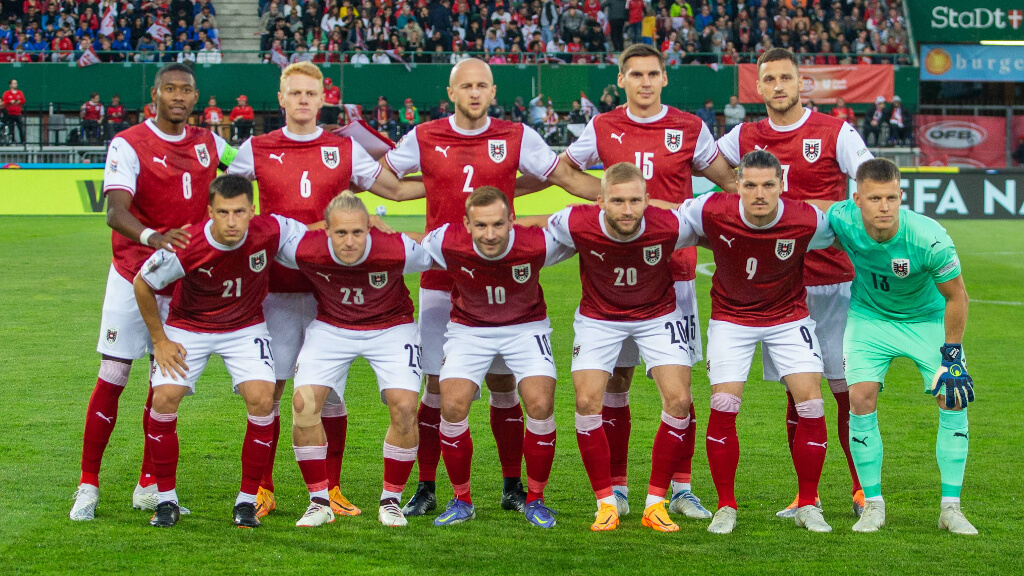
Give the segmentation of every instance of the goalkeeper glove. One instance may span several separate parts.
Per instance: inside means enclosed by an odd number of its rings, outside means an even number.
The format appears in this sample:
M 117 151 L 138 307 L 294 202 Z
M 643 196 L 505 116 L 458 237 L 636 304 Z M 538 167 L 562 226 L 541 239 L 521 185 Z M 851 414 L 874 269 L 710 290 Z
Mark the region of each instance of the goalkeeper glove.
M 945 396 L 945 404 L 947 408 L 964 407 L 975 399 L 973 380 L 967 372 L 966 365 L 961 344 L 952 344 L 946 343 L 940 349 L 942 356 L 941 366 L 933 380 L 932 396 L 936 396 L 943 392 Z

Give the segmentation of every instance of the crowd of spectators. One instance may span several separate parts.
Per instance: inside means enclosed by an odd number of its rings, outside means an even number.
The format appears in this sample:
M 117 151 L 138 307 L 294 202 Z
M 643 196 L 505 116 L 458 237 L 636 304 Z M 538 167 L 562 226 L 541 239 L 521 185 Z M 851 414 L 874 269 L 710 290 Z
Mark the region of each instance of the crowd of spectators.
M 911 64 L 902 0 L 521 0 L 320 0 L 259 0 L 261 50 L 291 61 L 385 63 L 398 60 L 425 63 L 452 63 L 473 56 L 498 64 L 557 60 L 576 63 L 608 61 L 629 42 L 648 42 L 662 49 L 670 65 L 754 62 L 759 54 L 772 47 L 786 47 L 799 54 L 804 64 L 853 64 L 890 63 Z
M 99 62 L 221 62 L 215 7 L 210 0 L 55 0 L 3 0 L 0 4 L 0 62 L 79 61 L 91 48 Z

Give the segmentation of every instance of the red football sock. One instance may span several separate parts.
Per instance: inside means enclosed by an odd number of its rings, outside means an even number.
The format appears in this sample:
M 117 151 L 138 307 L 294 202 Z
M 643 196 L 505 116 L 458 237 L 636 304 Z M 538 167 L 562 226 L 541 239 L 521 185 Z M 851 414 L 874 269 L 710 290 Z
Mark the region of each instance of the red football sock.
M 419 442 L 417 458 L 419 468 L 418 477 L 419 481 L 435 482 L 436 478 L 436 473 L 441 455 L 441 447 L 439 433 L 439 427 L 441 419 L 439 407 L 428 406 L 426 402 L 421 402 L 418 412 Z
M 402 448 L 391 445 L 385 442 L 383 446 L 383 459 L 384 463 L 383 480 L 383 491 L 401 494 L 404 490 L 416 458 L 417 448 Z
M 264 470 L 260 485 L 263 488 L 274 493 L 273 471 L 280 434 L 281 427 L 280 422 L 280 411 L 279 413 L 280 402 L 274 402 L 273 413 L 274 418 L 272 426 L 272 444 Z
M 152 460 L 152 455 L 148 443 L 144 442 L 143 449 L 143 457 L 139 480 L 138 484 L 142 487 L 148 487 L 156 484 L 156 478 L 155 469 Z M 150 416 L 153 398 L 153 389 L 150 378 L 148 386 L 148 393 L 143 415 L 143 422 L 142 422 L 144 434 L 148 433 Z
M 706 438 L 706 447 L 711 474 L 718 494 L 718 508 L 727 507 L 738 508 L 735 496 L 735 477 L 740 453 L 736 427 L 737 413 L 721 411 L 711 408 Z
M 524 416 L 516 391 L 504 393 L 490 392 L 490 425 L 495 440 L 502 471 L 502 476 L 508 478 L 519 478 L 522 474 L 522 465 L 524 446 Z
M 787 403 L 786 422 L 788 443 L 791 454 L 791 456 L 794 448 L 794 440 L 800 417 L 797 412 L 794 399 L 791 393 L 787 389 L 786 393 L 787 397 Z
M 838 434 L 840 443 L 846 457 L 852 481 L 852 494 L 862 489 L 851 454 L 849 433 L 850 407 L 849 392 L 848 392 L 833 393 L 838 406 L 837 410 Z
M 81 463 L 81 474 L 79 484 L 89 484 L 99 487 L 98 476 L 104 451 L 108 443 L 116 422 L 119 398 L 124 390 L 124 385 L 115 385 L 99 377 L 89 400 L 85 423 Z
M 267 416 L 248 416 L 246 432 L 242 447 L 241 456 L 242 477 L 240 491 L 245 494 L 256 495 L 263 477 L 268 460 L 273 449 L 273 435 L 274 417 L 272 414 Z
M 627 480 L 629 443 L 631 431 L 631 414 L 627 393 L 606 393 L 602 410 L 602 423 L 609 450 L 611 483 L 615 486 L 627 486 Z
M 470 489 L 470 482 L 473 445 L 468 426 L 468 418 L 458 423 L 450 423 L 442 419 L 440 425 L 440 436 L 441 452 L 448 475 L 453 487 L 453 491 L 456 498 L 472 505 Z
M 544 490 L 548 482 L 555 454 L 556 433 L 554 417 L 552 416 L 547 419 L 539 421 L 527 418 L 524 446 L 527 474 L 527 503 L 544 498 Z
M 149 425 L 149 431 L 146 436 L 146 443 L 149 447 L 156 476 L 158 489 L 163 492 L 168 492 L 174 490 L 176 485 L 176 473 L 179 457 L 179 441 L 176 427 L 177 419 L 177 413 L 171 414 L 162 414 L 152 411 Z
M 325 404 L 322 409 L 321 418 L 327 441 L 326 460 L 325 464 L 329 489 L 340 485 L 340 478 L 347 434 L 347 410 L 343 404 Z
M 595 495 L 598 500 L 612 496 L 612 479 L 610 469 L 610 455 L 609 444 L 602 421 L 602 415 L 581 415 L 577 413 L 575 417 L 576 423 L 576 435 L 583 463 Z
M 317 492 L 322 492 L 329 489 L 328 485 L 326 464 L 327 444 L 319 446 L 292 446 L 304 482 L 311 495 Z
M 692 461 L 695 451 L 695 440 L 697 432 L 697 425 L 694 404 L 691 402 L 689 414 L 689 424 L 685 432 L 681 456 L 672 479 L 677 482 L 687 484 L 691 482 L 692 474 Z
M 673 472 L 679 463 L 684 447 L 686 431 L 689 425 L 689 415 L 684 419 L 676 418 L 662 411 L 662 422 L 655 436 L 652 452 L 652 466 L 648 494 L 655 496 L 665 496 L 669 487 Z
M 819 483 L 825 458 L 827 443 L 827 430 L 823 413 L 825 404 L 819 399 L 800 403 L 797 408 L 801 413 L 794 440 L 793 459 L 799 484 L 798 507 L 814 505 L 817 499 Z

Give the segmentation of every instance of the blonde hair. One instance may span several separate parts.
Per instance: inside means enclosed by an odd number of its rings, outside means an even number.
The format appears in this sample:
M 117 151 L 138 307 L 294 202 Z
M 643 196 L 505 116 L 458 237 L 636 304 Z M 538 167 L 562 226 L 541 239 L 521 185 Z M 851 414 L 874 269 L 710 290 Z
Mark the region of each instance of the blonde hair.
M 628 162 L 620 162 L 605 169 L 601 182 L 601 189 L 602 195 L 606 195 L 609 188 L 612 186 L 628 182 L 639 181 L 643 190 L 646 191 L 646 182 L 640 169 L 635 164 Z
M 369 218 L 368 210 L 362 200 L 357 197 L 351 190 L 345 190 L 333 198 L 326 208 L 324 214 L 324 218 L 325 222 L 329 222 L 329 215 L 334 212 L 338 211 L 343 212 L 355 212 L 364 214 Z
M 322 84 L 324 76 L 322 72 L 317 66 L 310 62 L 305 61 L 290 64 L 281 72 L 279 87 L 280 92 L 286 92 L 286 83 L 289 78 L 294 75 L 300 75 L 310 77 L 318 81 L 322 89 Z

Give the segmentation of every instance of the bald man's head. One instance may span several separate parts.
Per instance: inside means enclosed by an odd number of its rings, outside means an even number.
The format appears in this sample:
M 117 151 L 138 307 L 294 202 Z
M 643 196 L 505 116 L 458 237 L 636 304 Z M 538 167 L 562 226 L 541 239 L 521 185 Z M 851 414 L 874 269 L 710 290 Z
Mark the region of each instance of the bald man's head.
M 496 88 L 493 83 L 493 77 L 489 65 L 481 60 L 474 58 L 470 58 L 461 61 L 452 68 L 448 90 L 448 96 L 455 105 L 456 123 L 463 123 L 459 120 L 474 122 L 484 117 L 490 104 L 496 95 Z

